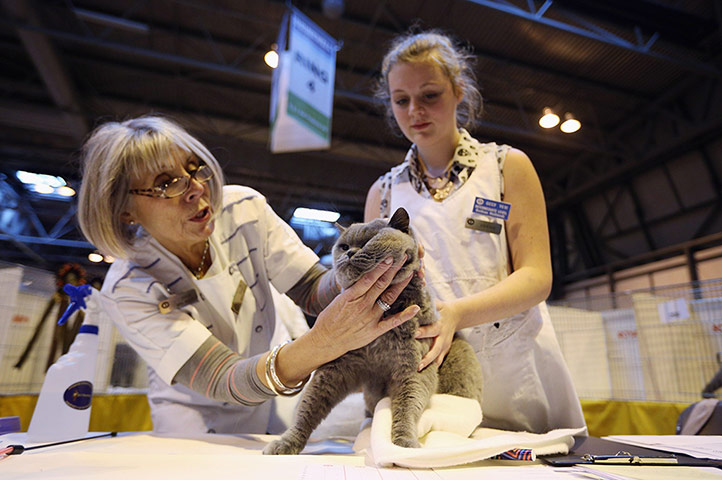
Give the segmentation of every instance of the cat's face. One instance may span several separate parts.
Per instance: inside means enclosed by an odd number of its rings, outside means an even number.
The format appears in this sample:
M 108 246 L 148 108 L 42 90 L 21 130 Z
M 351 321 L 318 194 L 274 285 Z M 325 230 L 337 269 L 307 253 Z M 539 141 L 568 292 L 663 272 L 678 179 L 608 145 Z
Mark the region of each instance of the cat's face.
M 414 270 L 419 268 L 418 246 L 409 227 L 408 216 L 405 210 L 399 209 L 388 222 L 384 220 L 378 219 L 368 223 L 360 223 L 354 224 L 342 231 L 332 250 L 333 260 L 336 279 L 343 288 L 347 288 L 389 256 L 393 257 L 395 266 L 403 260 L 405 253 L 408 257 L 404 265 L 394 278 L 393 283 L 403 280 Z

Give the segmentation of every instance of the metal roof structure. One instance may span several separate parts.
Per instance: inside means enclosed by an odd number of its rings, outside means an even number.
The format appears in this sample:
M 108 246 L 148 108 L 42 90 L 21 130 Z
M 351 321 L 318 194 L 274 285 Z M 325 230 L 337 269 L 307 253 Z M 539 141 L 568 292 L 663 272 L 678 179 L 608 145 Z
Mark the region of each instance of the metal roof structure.
M 542 0 L 300 0 L 292 3 L 344 46 L 338 51 L 331 145 L 330 150 L 272 155 L 268 148 L 271 72 L 262 59 L 275 40 L 288 2 L 235 0 L 0 0 L 4 15 L 0 23 L 0 161 L 0 199 L 0 259 L 47 268 L 69 259 L 83 262 L 91 249 L 74 226 L 74 202 L 47 200 L 28 192 L 15 178 L 16 169 L 58 175 L 78 186 L 77 153 L 84 137 L 99 123 L 157 111 L 175 118 L 208 145 L 224 167 L 228 182 L 246 184 L 264 193 L 275 210 L 287 220 L 296 206 L 331 208 L 342 213 L 341 222 L 361 221 L 366 191 L 377 177 L 403 160 L 408 143 L 387 126 L 372 91 L 383 54 L 394 35 L 416 29 L 437 28 L 452 35 L 472 49 L 485 106 L 484 114 L 471 131 L 479 140 L 510 144 L 527 152 L 535 165 L 545 191 L 557 290 L 566 283 L 679 252 L 722 243 L 722 4 L 713 0 Z M 571 113 L 583 123 L 574 135 L 541 128 L 537 121 L 544 107 Z

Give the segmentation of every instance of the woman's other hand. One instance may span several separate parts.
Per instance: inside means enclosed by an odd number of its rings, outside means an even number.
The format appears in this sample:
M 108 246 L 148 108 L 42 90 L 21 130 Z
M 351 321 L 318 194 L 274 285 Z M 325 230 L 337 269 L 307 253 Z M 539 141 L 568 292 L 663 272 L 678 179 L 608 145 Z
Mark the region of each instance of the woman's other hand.
M 440 319 L 432 324 L 420 327 L 416 335 L 416 339 L 425 338 L 433 338 L 432 347 L 422 359 L 417 370 L 422 370 L 432 363 L 440 366 L 450 349 L 453 338 L 459 323 L 459 319 L 452 303 L 437 301 L 436 305 L 440 315 Z

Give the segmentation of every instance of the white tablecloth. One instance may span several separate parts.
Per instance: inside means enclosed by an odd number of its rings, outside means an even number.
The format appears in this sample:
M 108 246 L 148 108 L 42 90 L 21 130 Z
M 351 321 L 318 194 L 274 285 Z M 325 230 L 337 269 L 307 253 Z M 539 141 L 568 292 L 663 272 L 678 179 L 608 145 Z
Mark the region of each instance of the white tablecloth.
M 186 439 L 160 437 L 145 433 L 121 433 L 115 438 L 102 438 L 34 450 L 0 459 L 0 480 L 64 479 L 73 480 L 95 479 L 110 480 L 219 480 L 223 479 L 244 480 L 275 480 L 279 479 L 320 480 L 352 479 L 365 480 L 461 480 L 482 478 L 486 480 L 548 479 L 575 480 L 581 478 L 568 469 L 562 470 L 542 465 L 523 462 L 523 467 L 511 461 L 482 461 L 462 467 L 428 470 L 411 470 L 403 468 L 378 468 L 364 465 L 364 456 L 353 454 L 351 440 L 311 442 L 300 456 L 264 456 L 261 449 L 274 437 L 263 435 L 204 435 Z M 622 467 L 625 478 L 640 479 L 722 479 L 722 471 L 676 467 Z M 25 434 L 9 434 L 0 437 L 0 448 L 13 443 L 30 447 Z

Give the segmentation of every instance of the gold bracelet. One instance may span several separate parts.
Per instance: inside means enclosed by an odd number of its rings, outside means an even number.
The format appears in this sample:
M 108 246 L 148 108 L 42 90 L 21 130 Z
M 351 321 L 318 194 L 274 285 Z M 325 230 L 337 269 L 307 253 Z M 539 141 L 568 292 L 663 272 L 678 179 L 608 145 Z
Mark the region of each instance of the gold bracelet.
M 282 383 L 276 372 L 276 364 L 277 356 L 281 349 L 287 344 L 291 342 L 291 339 L 281 344 L 276 345 L 266 359 L 265 368 L 266 379 L 270 388 L 276 395 L 287 396 L 293 396 L 299 393 L 303 388 L 310 378 L 310 376 L 303 380 L 293 387 L 288 387 Z

